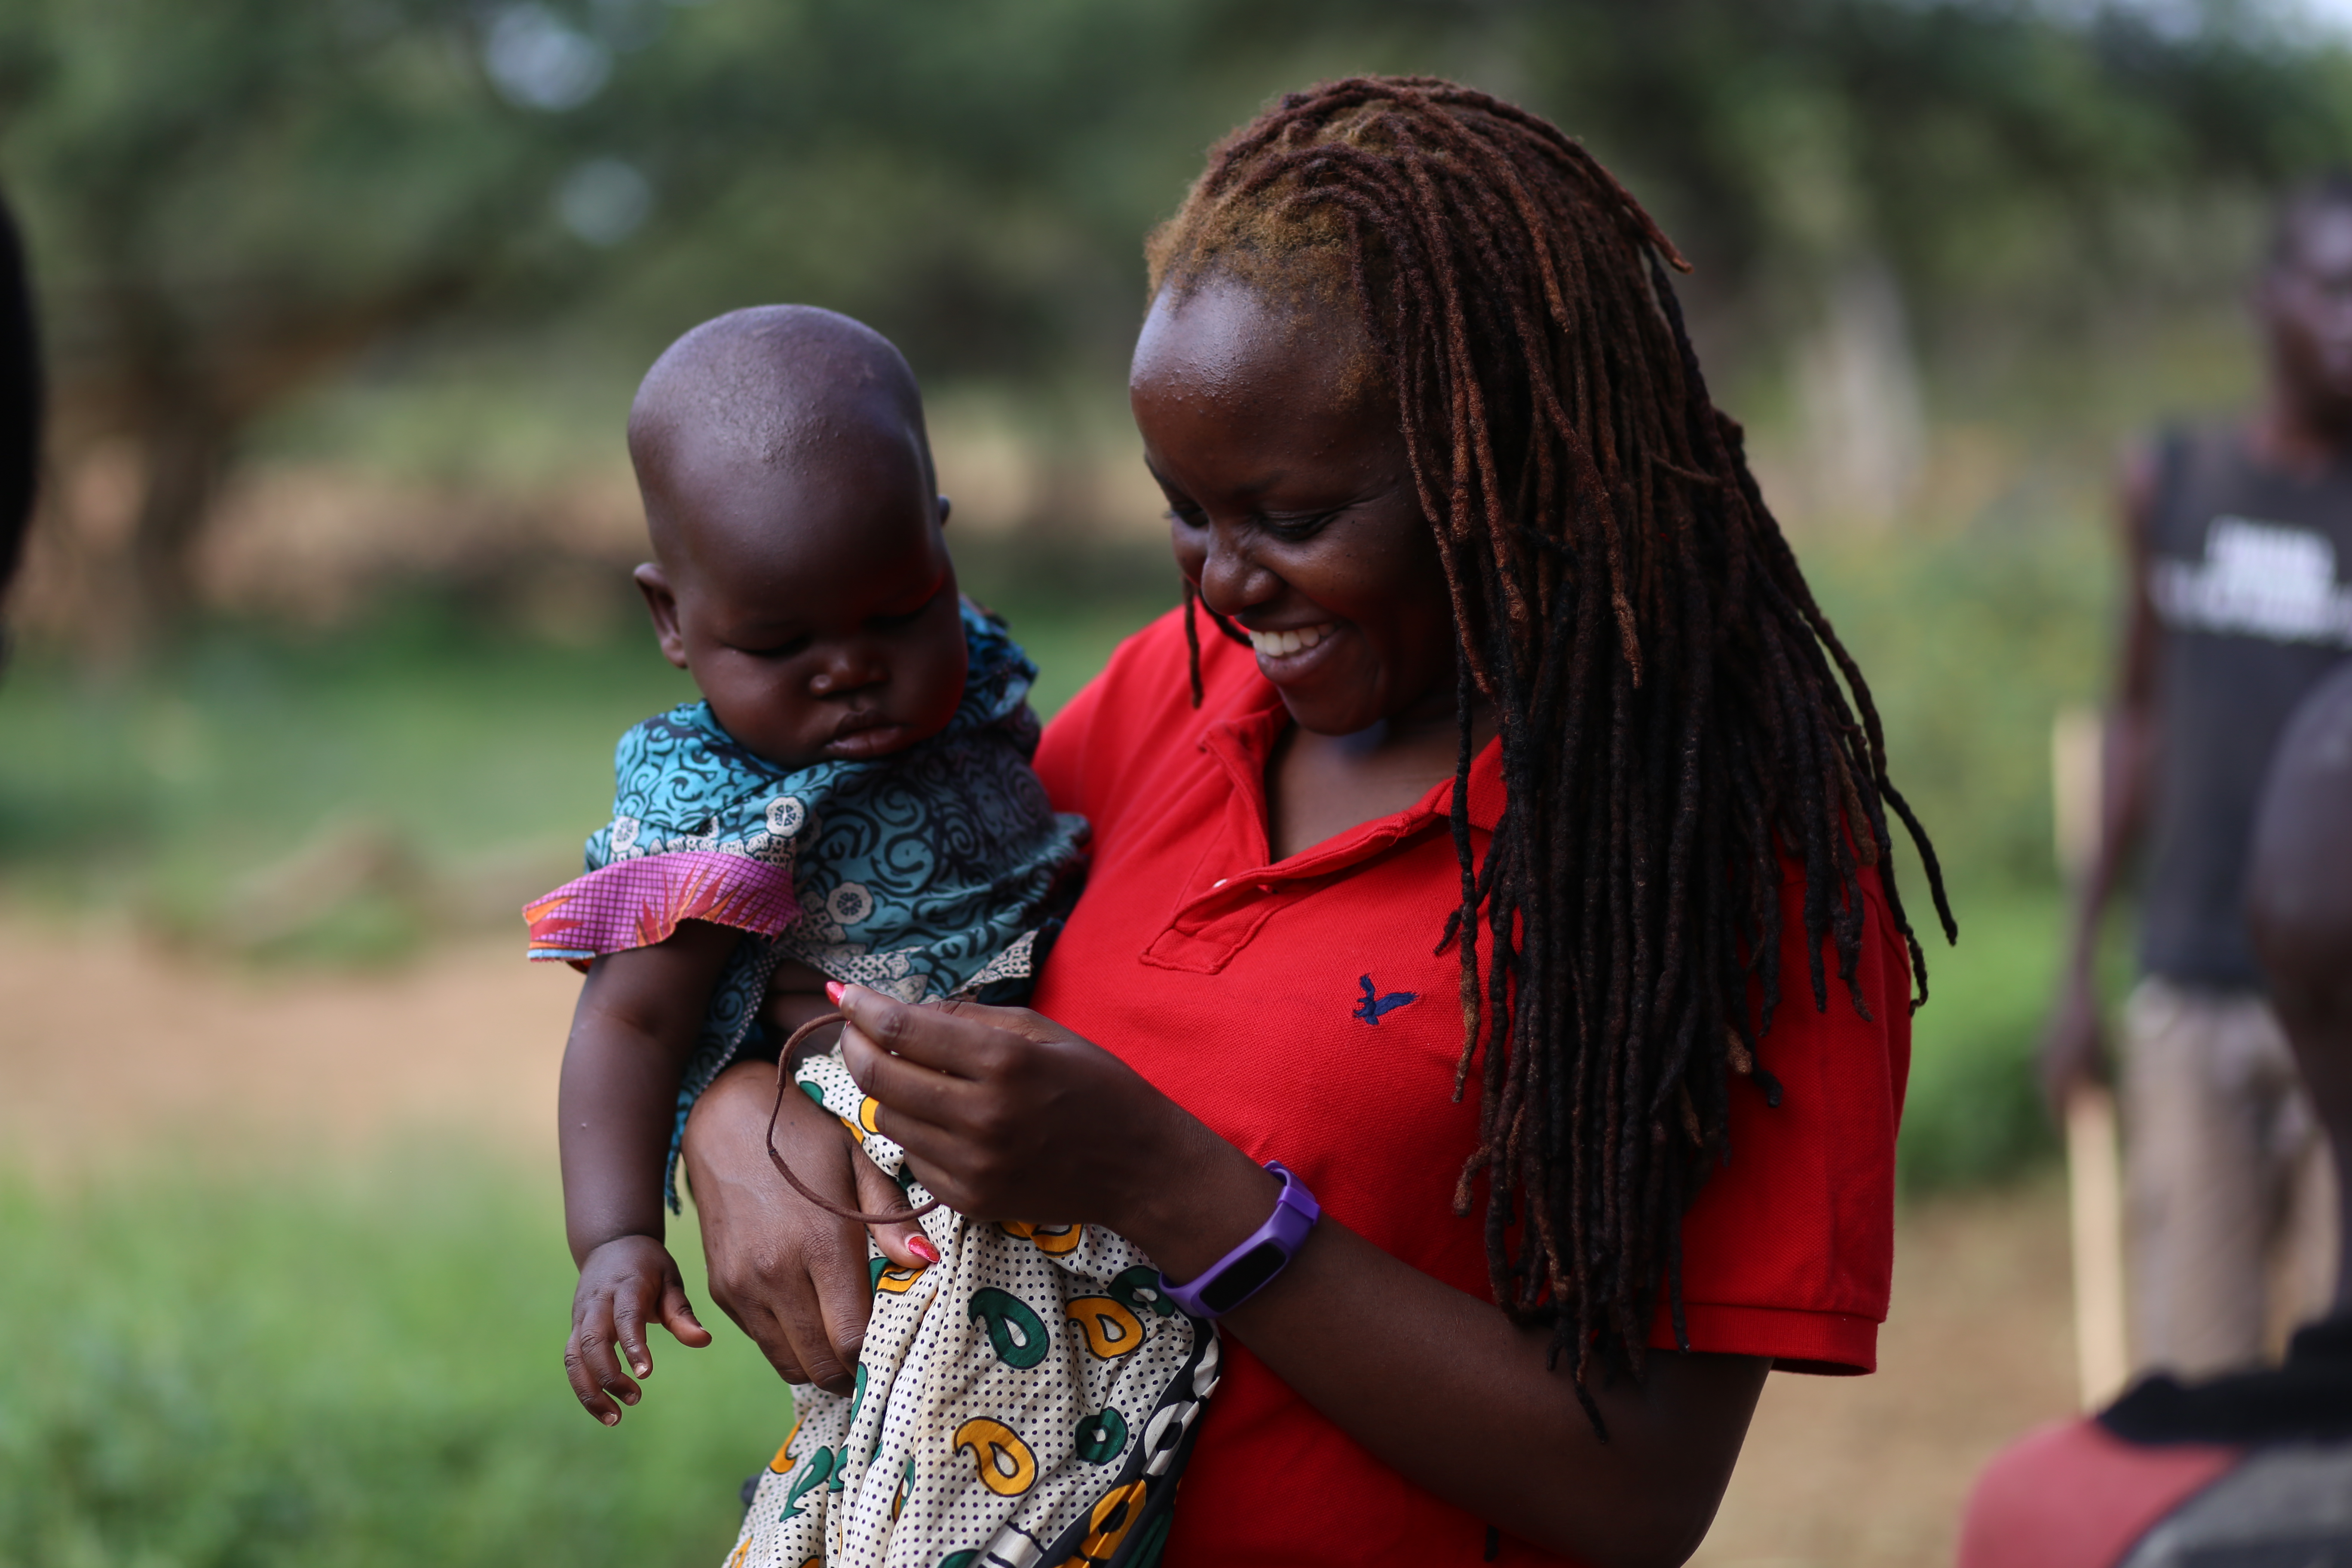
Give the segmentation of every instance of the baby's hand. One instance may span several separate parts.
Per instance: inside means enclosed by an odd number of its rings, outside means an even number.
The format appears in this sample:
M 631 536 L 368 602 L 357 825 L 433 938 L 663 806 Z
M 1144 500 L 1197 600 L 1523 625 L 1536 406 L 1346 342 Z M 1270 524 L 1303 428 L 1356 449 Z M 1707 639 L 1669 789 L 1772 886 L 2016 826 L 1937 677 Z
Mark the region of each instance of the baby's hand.
M 696 1349 L 710 1344 L 712 1336 L 695 1318 L 677 1267 L 661 1243 L 645 1235 L 625 1235 L 598 1246 L 583 1261 L 574 1301 L 572 1327 L 565 1355 L 567 1375 L 586 1411 L 609 1426 L 621 1420 L 618 1404 L 635 1405 L 642 1392 L 614 1355 L 617 1347 L 639 1379 L 647 1376 L 653 1367 L 645 1328 L 649 1319 L 661 1322 L 680 1343 Z

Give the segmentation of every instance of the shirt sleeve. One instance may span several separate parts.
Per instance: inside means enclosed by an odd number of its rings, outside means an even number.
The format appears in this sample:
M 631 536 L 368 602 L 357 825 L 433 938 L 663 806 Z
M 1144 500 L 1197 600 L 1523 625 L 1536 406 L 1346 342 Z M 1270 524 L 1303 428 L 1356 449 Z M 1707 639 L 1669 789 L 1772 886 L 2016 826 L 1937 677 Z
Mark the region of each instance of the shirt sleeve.
M 798 798 L 779 796 L 709 742 L 697 704 L 634 725 L 616 744 L 614 802 L 611 820 L 586 841 L 584 875 L 540 897 L 524 909 L 532 960 L 568 962 L 580 968 L 606 953 L 660 943 L 684 921 L 698 920 L 772 938 L 800 919 L 790 843 L 807 810 Z
M 1860 881 L 1867 910 L 1853 990 L 1837 976 L 1834 952 L 1827 953 L 1827 1007 L 1817 1009 L 1811 985 L 1802 914 L 1803 880 L 1793 869 L 1782 880 L 1781 999 L 1756 1063 L 1779 1087 L 1780 1103 L 1770 1104 L 1760 1075 L 1733 1079 L 1728 1163 L 1713 1171 L 1685 1219 L 1682 1300 L 1690 1345 L 1699 1351 L 1771 1356 L 1780 1370 L 1847 1374 L 1874 1371 L 1876 1331 L 1887 1314 L 1893 1263 L 1895 1139 L 1910 1060 L 1909 952 L 1884 901 L 1874 870 L 1863 868 Z M 1661 1350 L 1675 1345 L 1670 1312 L 1663 1299 L 1650 1342 Z
M 801 917 L 791 868 L 738 854 L 700 851 L 664 852 L 606 864 L 535 900 L 524 911 L 533 961 L 562 960 L 582 967 L 603 954 L 663 942 L 688 920 L 730 926 L 766 938 L 779 934 Z

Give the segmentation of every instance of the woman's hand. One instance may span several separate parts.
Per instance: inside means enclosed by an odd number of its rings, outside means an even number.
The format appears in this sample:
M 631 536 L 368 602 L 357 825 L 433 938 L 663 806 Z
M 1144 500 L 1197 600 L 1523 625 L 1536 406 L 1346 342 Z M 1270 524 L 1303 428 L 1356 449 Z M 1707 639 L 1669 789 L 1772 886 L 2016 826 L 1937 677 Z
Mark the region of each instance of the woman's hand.
M 1271 1213 L 1278 1183 L 1109 1053 L 1032 1011 L 959 1003 L 915 1007 L 853 985 L 835 999 L 851 1022 L 841 1037 L 845 1061 L 862 1088 L 880 1103 L 875 1126 L 906 1149 L 911 1166 L 933 1194 L 974 1218 L 1098 1223 L 1134 1241 L 1180 1280 L 1213 1262 Z
M 785 1184 L 766 1156 L 769 1118 L 776 1111 L 775 1148 L 803 1181 L 844 1204 L 874 1213 L 907 1207 L 902 1193 L 848 1137 L 839 1121 L 798 1092 L 786 1092 L 778 1111 L 776 1069 L 756 1061 L 730 1068 L 700 1096 L 688 1120 L 682 1149 L 706 1251 L 712 1298 L 763 1352 L 786 1381 L 848 1393 L 871 1305 L 865 1231 L 807 1203 Z M 874 1237 L 894 1265 L 919 1269 L 931 1261 L 911 1248 L 923 1233 L 912 1220 L 873 1228 Z

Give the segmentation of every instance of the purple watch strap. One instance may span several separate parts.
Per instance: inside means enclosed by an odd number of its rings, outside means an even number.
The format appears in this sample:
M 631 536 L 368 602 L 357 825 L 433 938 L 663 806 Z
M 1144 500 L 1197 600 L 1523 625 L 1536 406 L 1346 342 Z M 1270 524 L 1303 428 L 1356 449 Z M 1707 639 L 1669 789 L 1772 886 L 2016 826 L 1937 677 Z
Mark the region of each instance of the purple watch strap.
M 1255 1232 L 1192 1281 L 1178 1286 L 1160 1277 L 1164 1296 L 1194 1317 L 1215 1319 L 1237 1308 L 1271 1282 L 1289 1262 L 1319 1219 L 1320 1207 L 1302 1181 L 1277 1162 L 1266 1162 L 1265 1168 L 1279 1177 L 1283 1184 L 1272 1215 Z

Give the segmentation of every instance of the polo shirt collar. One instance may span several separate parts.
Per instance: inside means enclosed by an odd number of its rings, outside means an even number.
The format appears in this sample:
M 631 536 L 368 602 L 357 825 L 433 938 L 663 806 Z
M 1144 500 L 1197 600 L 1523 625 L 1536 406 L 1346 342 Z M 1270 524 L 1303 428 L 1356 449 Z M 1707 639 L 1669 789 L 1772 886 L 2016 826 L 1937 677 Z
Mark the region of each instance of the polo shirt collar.
M 1261 676 L 1244 710 L 1234 717 L 1210 721 L 1200 731 L 1196 744 L 1223 766 L 1240 798 L 1250 804 L 1262 836 L 1269 821 L 1265 782 L 1273 748 L 1291 721 L 1276 689 Z M 1449 823 L 1455 782 L 1449 776 L 1402 812 L 1367 822 L 1267 868 L 1289 878 L 1329 872 L 1362 859 L 1433 826 L 1443 828 Z M 1473 829 L 1490 834 L 1501 817 L 1505 796 L 1499 736 L 1474 756 L 1468 782 L 1468 815 Z

